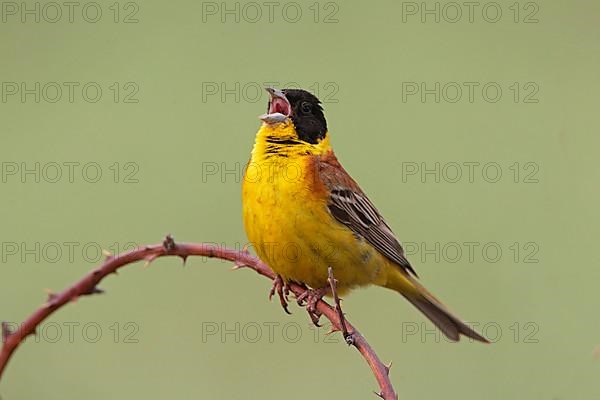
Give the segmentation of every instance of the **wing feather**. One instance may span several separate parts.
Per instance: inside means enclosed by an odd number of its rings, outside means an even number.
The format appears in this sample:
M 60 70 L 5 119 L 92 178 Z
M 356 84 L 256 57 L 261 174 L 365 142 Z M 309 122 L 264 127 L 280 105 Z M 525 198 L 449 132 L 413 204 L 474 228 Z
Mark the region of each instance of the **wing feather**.
M 334 218 L 346 226 L 354 233 L 363 238 L 383 255 L 394 262 L 404 270 L 411 273 L 416 277 L 416 273 L 405 256 L 403 248 L 388 225 L 372 203 L 356 183 L 343 168 L 332 153 L 318 158 L 321 181 L 327 186 L 329 195 L 327 207 Z

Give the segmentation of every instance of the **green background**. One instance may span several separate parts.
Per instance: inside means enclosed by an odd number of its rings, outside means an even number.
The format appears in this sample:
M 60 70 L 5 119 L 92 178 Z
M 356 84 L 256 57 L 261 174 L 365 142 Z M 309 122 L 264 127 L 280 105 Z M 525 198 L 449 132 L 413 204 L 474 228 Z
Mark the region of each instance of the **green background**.
M 384 360 L 395 362 L 390 376 L 402 399 L 598 399 L 600 363 L 593 353 L 600 343 L 597 240 L 599 233 L 598 103 L 600 38 L 598 3 L 588 1 L 520 3 L 519 23 L 514 21 L 513 1 L 497 3 L 504 13 L 496 24 L 482 18 L 483 1 L 469 23 L 466 7 L 458 23 L 447 22 L 455 13 L 440 2 L 440 23 L 432 16 L 404 15 L 402 2 L 321 2 L 316 23 L 313 2 L 299 3 L 303 13 L 298 22 L 285 21 L 280 2 L 270 23 L 265 5 L 257 22 L 252 10 L 239 3 L 240 17 L 203 14 L 202 2 L 138 2 L 135 24 L 120 21 L 136 8 L 123 2 L 117 24 L 109 1 L 99 3 L 104 13 L 97 23 L 86 22 L 77 7 L 71 24 L 65 14 L 56 24 L 4 14 L 0 27 L 0 76 L 3 83 L 79 82 L 72 103 L 66 93 L 54 104 L 51 91 L 36 104 L 34 96 L 9 95 L 0 105 L 1 128 L 0 157 L 5 175 L 10 165 L 45 168 L 49 179 L 52 162 L 98 163 L 103 174 L 98 183 L 87 182 L 78 168 L 71 184 L 64 173 L 57 183 L 30 175 L 7 175 L 0 185 L 0 241 L 3 245 L 0 272 L 0 319 L 19 323 L 44 301 L 44 287 L 59 291 L 94 267 L 97 248 L 122 249 L 129 243 L 158 243 L 167 232 L 182 241 L 213 242 L 236 248 L 245 242 L 240 209 L 241 168 L 247 160 L 267 99 L 253 89 L 268 82 L 293 83 L 320 90 L 337 156 L 371 198 L 402 241 L 423 248 L 478 242 L 472 261 L 464 254 L 454 263 L 439 250 L 440 260 L 419 250 L 410 257 L 425 284 L 463 318 L 477 324 L 495 344 L 449 343 L 438 337 L 430 324 L 398 295 L 376 287 L 354 292 L 343 302 L 348 315 Z M 270 282 L 249 271 L 229 272 L 229 263 L 191 258 L 184 269 L 177 259 L 160 259 L 147 269 L 133 264 L 100 284 L 108 294 L 80 300 L 55 313 L 43 328 L 38 343 L 31 339 L 16 352 L 0 384 L 1 399 L 212 398 L 369 398 L 377 383 L 356 351 L 346 347 L 337 335 L 325 338 L 326 329 L 314 332 L 304 311 L 293 305 L 291 317 L 266 299 Z M 446 177 L 404 175 L 407 165 L 450 166 L 467 162 L 498 163 L 503 177 L 494 184 L 476 168 L 473 183 L 464 175 L 455 183 Z M 473 103 L 464 96 L 453 104 L 450 91 L 436 103 L 433 95 L 406 97 L 406 81 L 421 84 L 478 82 Z M 82 98 L 81 86 L 95 81 L 104 91 L 95 104 Z M 504 91 L 496 103 L 483 99 L 481 86 L 495 81 Z M 484 259 L 480 249 L 490 243 L 503 251 L 498 260 Z M 532 87 L 537 88 L 536 104 L 523 101 Z M 73 257 L 68 256 L 65 242 L 77 242 Z M 63 252 L 57 260 L 50 251 L 54 242 Z M 517 82 L 520 90 L 516 103 L 510 86 Z M 137 87 L 134 104 L 123 101 Z M 234 91 L 222 98 L 221 83 Z M 537 23 L 522 22 L 533 11 Z M 116 103 L 114 99 L 114 82 L 121 88 Z M 521 172 L 515 184 L 513 163 Z M 68 324 L 76 324 L 70 341 Z M 295 19 L 293 8 L 284 17 Z M 114 163 L 120 172 L 115 184 Z M 216 84 L 218 94 L 206 92 Z

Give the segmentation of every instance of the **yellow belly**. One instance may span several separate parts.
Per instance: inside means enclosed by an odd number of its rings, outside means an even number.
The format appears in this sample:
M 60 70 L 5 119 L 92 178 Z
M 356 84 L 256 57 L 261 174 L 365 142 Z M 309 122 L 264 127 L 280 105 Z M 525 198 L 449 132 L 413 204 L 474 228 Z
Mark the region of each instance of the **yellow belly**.
M 353 287 L 371 284 L 384 284 L 386 280 L 386 267 L 389 262 L 361 238 L 357 237 L 347 228 L 335 220 L 330 214 L 325 200 L 317 200 L 310 190 L 310 186 L 303 178 L 293 179 L 277 172 L 277 166 L 273 166 L 274 159 L 269 159 L 268 164 L 252 161 L 243 183 L 243 216 L 246 233 L 258 256 L 285 280 L 303 283 L 313 288 L 327 287 L 328 267 L 332 267 L 341 293 Z M 290 162 L 282 158 L 281 163 Z M 272 173 L 264 174 L 269 168 Z

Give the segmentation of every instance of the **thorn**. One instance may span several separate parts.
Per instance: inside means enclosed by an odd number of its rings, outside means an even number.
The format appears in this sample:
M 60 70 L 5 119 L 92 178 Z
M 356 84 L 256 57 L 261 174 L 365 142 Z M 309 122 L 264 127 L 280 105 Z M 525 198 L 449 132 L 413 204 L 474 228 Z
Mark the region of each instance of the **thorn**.
M 51 289 L 45 288 L 44 291 L 47 295 L 47 303 L 44 304 L 47 304 L 51 302 L 55 299 L 57 295 Z
M 3 321 L 1 325 L 2 329 L 2 337 L 4 343 L 12 333 L 8 323 L 4 321 Z
M 83 295 L 87 295 L 102 294 L 106 292 L 102 289 L 95 286 L 91 289 L 81 294 Z
M 42 305 L 42 307 L 46 308 L 52 306 L 52 303 L 55 298 L 56 298 L 57 294 L 52 291 L 51 289 L 45 288 L 44 291 L 47 295 L 47 300 Z
M 325 333 L 325 336 L 327 336 L 340 331 L 341 330 L 337 328 L 333 326 L 332 326 L 329 331 Z
M 103 289 L 101 289 L 97 286 L 93 286 L 95 287 L 87 294 L 103 294 L 107 292 Z
M 234 266 L 230 269 L 232 270 L 236 270 L 242 268 L 247 267 L 247 265 L 239 261 L 235 261 L 234 264 Z
M 113 253 L 108 250 L 104 249 L 102 249 L 102 254 L 108 259 L 112 258 L 113 257 Z
M 102 289 L 97 287 L 94 287 L 84 292 L 79 295 L 75 296 L 71 299 L 72 302 L 76 302 L 80 296 L 84 296 L 98 294 L 102 294 L 106 292 Z
M 372 392 L 377 396 L 382 399 L 384 399 L 383 393 L 382 392 L 378 392 L 374 391 Z
M 115 270 L 111 272 L 113 273 L 112 274 L 116 275 L 120 275 L 119 274 L 117 270 Z
M 145 262 L 143 267 L 144 269 L 148 268 L 151 263 L 159 256 L 156 255 L 150 255 L 146 257 L 145 258 L 146 262 Z
M 250 246 L 248 245 L 250 244 L 245 244 L 242 249 L 241 252 L 245 254 L 250 254 L 249 250 L 248 250 Z
M 393 363 L 391 360 L 388 364 L 384 364 L 384 366 L 386 370 L 387 375 L 389 375 L 389 373 Z
M 168 234 L 165 238 L 163 242 L 163 246 L 166 251 L 169 252 L 174 250 L 175 248 L 175 243 L 174 239 L 171 234 Z
M 187 259 L 188 259 L 188 255 L 180 255 L 180 256 L 182 260 L 182 266 L 185 267 Z

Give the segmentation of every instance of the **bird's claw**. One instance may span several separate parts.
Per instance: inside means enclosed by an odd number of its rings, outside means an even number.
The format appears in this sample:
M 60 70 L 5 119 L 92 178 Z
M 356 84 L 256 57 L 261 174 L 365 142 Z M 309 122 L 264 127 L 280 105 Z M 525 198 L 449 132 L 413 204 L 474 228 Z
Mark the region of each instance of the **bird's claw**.
M 296 299 L 299 306 L 303 306 L 306 302 L 306 309 L 308 314 L 312 321 L 315 326 L 320 327 L 319 321 L 321 314 L 317 309 L 317 304 L 328 291 L 330 289 L 327 287 L 323 287 L 325 288 L 313 289 L 306 288 L 306 290 L 301 294 Z
M 269 294 L 269 299 L 270 301 L 276 292 L 280 300 L 280 304 L 286 313 L 292 315 L 288 308 L 288 304 L 289 288 L 288 283 L 284 282 L 280 275 L 277 275 L 273 282 L 273 284 Z
M 328 286 L 316 289 L 311 289 L 306 286 L 306 290 L 297 296 L 296 300 L 299 306 L 305 306 L 311 320 L 316 327 L 321 327 L 319 321 L 322 314 L 318 311 L 317 306 L 318 302 L 330 291 L 334 299 L 335 306 L 335 310 L 338 314 L 340 329 L 346 343 L 350 345 L 354 343 L 354 334 L 348 330 L 343 311 L 341 308 L 340 299 L 337 294 L 337 280 L 334 278 L 332 268 L 328 268 Z M 272 287 L 269 293 L 269 301 L 277 293 L 282 307 L 287 314 L 291 314 L 288 308 L 288 298 L 290 291 L 288 283 L 284 281 L 279 274 L 273 281 Z

